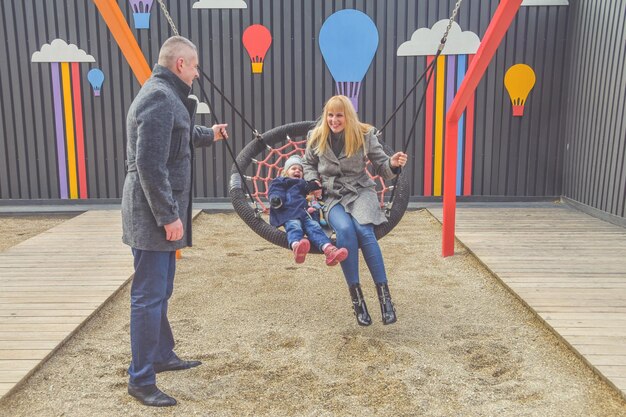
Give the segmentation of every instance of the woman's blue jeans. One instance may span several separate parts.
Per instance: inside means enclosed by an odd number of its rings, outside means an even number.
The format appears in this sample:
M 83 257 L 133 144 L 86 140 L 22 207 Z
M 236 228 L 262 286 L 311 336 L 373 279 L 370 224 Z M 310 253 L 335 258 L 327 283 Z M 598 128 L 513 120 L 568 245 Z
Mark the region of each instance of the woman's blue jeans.
M 130 333 L 132 360 L 128 370 L 130 383 L 140 386 L 155 384 L 156 379 L 153 364 L 168 361 L 173 354 L 174 340 L 169 322 L 167 317 L 168 301 L 172 294 L 176 263 L 175 252 L 146 251 L 133 248 L 135 272 L 131 288 L 131 304 Z
M 341 204 L 336 204 L 330 211 L 328 217 L 329 222 L 336 234 L 338 247 L 346 248 L 349 252 L 348 258 L 340 263 L 348 286 L 359 283 L 359 262 L 358 249 L 361 248 L 366 263 L 375 283 L 386 283 L 387 279 L 381 250 L 374 233 L 374 226 L 371 224 L 361 225 L 348 213 L 345 210 Z

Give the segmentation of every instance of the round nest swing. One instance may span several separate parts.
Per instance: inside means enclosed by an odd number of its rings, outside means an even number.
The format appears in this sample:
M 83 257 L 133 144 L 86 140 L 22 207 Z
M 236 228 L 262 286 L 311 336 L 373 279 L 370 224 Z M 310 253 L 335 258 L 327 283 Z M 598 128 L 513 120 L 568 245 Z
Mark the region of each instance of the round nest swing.
M 261 214 L 268 212 L 268 206 L 267 193 L 270 181 L 279 174 L 283 163 L 290 156 L 295 153 L 303 155 L 306 144 L 306 133 L 315 126 L 315 121 L 302 121 L 278 126 L 262 134 L 260 139 L 256 139 L 244 147 L 237 157 L 232 167 L 229 191 L 233 207 L 244 222 L 257 234 L 268 241 L 281 247 L 288 248 L 288 242 L 285 232 L 270 225 Z M 388 203 L 389 196 L 387 192 L 392 190 L 391 186 L 387 185 L 381 177 L 372 175 L 368 169 L 370 176 L 376 181 L 381 210 L 385 210 L 388 221 L 375 227 L 375 234 L 378 239 L 382 238 L 392 230 L 402 218 L 407 207 L 410 193 L 410 187 L 408 176 L 400 174 L 397 180 L 393 194 L 392 204 Z M 252 163 L 257 165 L 253 176 L 242 179 L 239 172 L 245 173 Z M 244 189 L 243 180 L 250 180 L 254 189 L 249 196 Z M 388 155 L 393 155 L 393 150 L 382 141 L 379 141 Z M 311 247 L 311 252 L 319 254 L 319 249 Z M 264 153 L 268 153 L 262 160 L 257 158 Z M 254 199 L 254 208 L 251 203 L 250 199 Z

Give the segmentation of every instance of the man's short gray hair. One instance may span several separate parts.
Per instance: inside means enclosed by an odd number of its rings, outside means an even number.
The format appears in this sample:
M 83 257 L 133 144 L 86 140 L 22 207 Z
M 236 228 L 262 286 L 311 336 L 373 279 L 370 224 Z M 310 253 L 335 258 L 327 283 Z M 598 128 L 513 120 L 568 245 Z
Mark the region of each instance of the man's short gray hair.
M 191 41 L 184 37 L 180 36 L 172 36 L 165 41 L 161 47 L 158 59 L 158 64 L 169 68 L 173 66 L 177 59 L 181 57 L 187 59 L 189 58 L 189 51 L 193 51 L 197 56 L 197 48 Z

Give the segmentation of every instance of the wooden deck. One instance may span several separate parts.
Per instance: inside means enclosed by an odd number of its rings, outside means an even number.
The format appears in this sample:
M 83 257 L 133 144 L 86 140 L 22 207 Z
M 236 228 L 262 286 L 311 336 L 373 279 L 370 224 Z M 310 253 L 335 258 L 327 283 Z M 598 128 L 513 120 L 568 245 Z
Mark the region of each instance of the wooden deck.
M 128 280 L 133 272 L 133 260 L 129 248 L 121 242 L 121 218 L 119 210 L 111 211 L 89 211 L 0 253 L 0 398 L 7 393 L 32 372 L 68 338 L 110 297 Z
M 626 229 L 594 218 L 562 205 L 549 208 L 457 208 L 456 237 L 492 272 L 588 364 L 626 397 Z M 430 209 L 431 213 L 441 221 L 441 209 Z

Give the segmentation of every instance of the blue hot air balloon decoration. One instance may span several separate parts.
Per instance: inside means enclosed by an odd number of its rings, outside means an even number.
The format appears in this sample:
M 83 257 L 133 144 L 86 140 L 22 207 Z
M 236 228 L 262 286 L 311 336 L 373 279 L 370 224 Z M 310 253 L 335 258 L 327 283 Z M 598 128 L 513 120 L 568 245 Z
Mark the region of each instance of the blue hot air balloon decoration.
M 89 71 L 87 75 L 88 80 L 92 87 L 95 96 L 100 96 L 101 87 L 104 81 L 104 74 L 99 68 L 94 68 Z
M 319 36 L 320 49 L 326 64 L 336 83 L 338 93 L 345 95 L 350 98 L 358 112 L 358 99 L 361 82 L 370 65 L 378 46 L 379 38 L 377 28 L 369 16 L 357 10 L 351 9 L 346 9 L 337 12 L 328 17 L 321 28 Z

